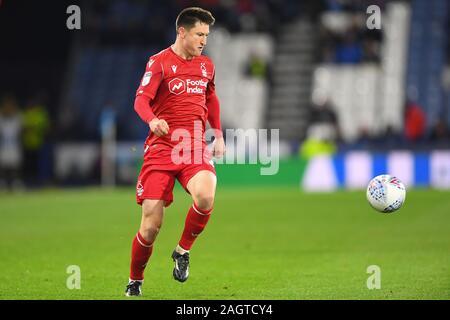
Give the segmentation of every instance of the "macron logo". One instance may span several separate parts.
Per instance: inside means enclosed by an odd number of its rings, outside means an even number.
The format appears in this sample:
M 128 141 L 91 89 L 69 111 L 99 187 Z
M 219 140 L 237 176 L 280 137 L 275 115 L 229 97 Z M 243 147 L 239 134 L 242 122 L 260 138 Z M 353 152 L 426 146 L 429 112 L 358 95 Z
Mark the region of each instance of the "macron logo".
M 184 81 L 178 78 L 173 78 L 169 83 L 169 91 L 174 94 L 178 95 L 184 92 L 186 88 L 186 85 Z

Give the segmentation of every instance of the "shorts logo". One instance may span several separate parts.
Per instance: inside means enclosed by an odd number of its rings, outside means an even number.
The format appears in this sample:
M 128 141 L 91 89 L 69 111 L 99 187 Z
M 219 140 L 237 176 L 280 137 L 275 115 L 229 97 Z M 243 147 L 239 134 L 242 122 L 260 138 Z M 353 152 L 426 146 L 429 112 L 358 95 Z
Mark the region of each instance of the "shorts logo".
M 144 75 L 143 79 L 142 80 L 142 84 L 140 85 L 144 86 L 148 85 L 150 82 L 152 76 L 152 72 L 146 72 Z
M 139 197 L 142 196 L 143 192 L 144 192 L 144 188 L 142 184 L 141 185 L 141 181 L 138 181 L 137 190 L 137 194 Z
M 186 85 L 184 81 L 178 78 L 173 78 L 169 83 L 169 91 L 174 94 L 178 95 L 182 93 L 186 90 Z

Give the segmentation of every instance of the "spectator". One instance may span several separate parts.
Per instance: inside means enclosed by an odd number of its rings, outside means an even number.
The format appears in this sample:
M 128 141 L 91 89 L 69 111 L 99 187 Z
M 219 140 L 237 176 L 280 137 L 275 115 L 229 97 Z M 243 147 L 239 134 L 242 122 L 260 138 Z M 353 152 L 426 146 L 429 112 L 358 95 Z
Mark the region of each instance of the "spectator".
M 426 118 L 425 114 L 422 109 L 418 104 L 413 102 L 409 102 L 406 107 L 405 114 L 405 136 L 408 141 L 413 142 L 417 142 L 425 135 Z
M 433 127 L 431 131 L 430 140 L 431 143 L 435 143 L 438 145 L 447 145 L 447 147 L 450 143 L 450 133 L 448 129 L 448 127 L 443 117 L 440 117 L 437 121 Z
M 355 64 L 364 62 L 379 63 L 380 59 L 381 44 L 383 40 L 383 34 L 381 30 L 371 30 L 367 29 L 365 15 L 365 6 L 360 3 L 339 1 L 339 8 L 337 6 L 338 2 L 328 1 L 328 11 L 323 15 L 320 21 L 320 45 L 321 51 L 319 55 L 322 59 L 322 62 L 329 63 Z
M 355 64 L 361 62 L 363 57 L 363 49 L 360 42 L 359 42 L 357 37 L 357 33 L 355 29 L 352 29 L 346 32 L 341 43 L 337 45 L 336 52 L 336 63 L 342 63 Z
M 5 97 L 0 106 L 0 189 L 4 186 L 11 190 L 22 186 L 22 182 L 20 181 L 22 162 L 22 154 L 20 138 L 22 131 L 22 119 L 16 102 L 13 97 Z
M 313 96 L 313 107 L 312 105 L 309 121 L 309 126 L 307 132 L 307 136 L 300 149 L 300 156 L 304 159 L 309 159 L 318 155 L 331 155 L 337 152 L 337 147 L 336 143 L 339 139 L 340 135 L 337 116 L 327 97 L 316 92 Z
M 24 128 L 23 139 L 23 143 L 25 159 L 25 177 L 28 182 L 32 184 L 36 184 L 40 171 L 40 161 L 41 163 L 41 170 L 43 164 L 41 160 L 44 155 L 44 147 L 46 142 L 46 138 L 49 130 L 49 119 L 46 108 L 43 101 L 43 97 L 38 97 L 29 102 L 27 105 L 23 115 L 24 120 L 23 124 Z
M 314 91 L 313 98 L 313 104 L 311 108 L 309 123 L 309 127 L 320 127 L 324 133 L 325 140 L 336 141 L 340 140 L 340 132 L 337 115 L 328 97 L 324 95 Z
M 256 53 L 254 52 L 252 53 L 251 53 L 248 61 L 245 68 L 245 74 L 250 77 L 255 78 L 265 79 L 267 75 L 267 64 L 265 60 L 260 56 Z

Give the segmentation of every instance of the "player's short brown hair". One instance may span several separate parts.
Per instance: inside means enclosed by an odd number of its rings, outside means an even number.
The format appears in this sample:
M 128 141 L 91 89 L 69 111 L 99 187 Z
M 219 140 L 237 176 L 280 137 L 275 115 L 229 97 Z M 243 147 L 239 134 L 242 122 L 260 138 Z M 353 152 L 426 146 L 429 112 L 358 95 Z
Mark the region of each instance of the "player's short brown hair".
M 214 25 L 215 19 L 210 11 L 197 7 L 190 7 L 182 10 L 177 17 L 176 22 L 176 29 L 178 33 L 179 27 L 183 27 L 188 30 L 195 26 L 196 22 L 200 22 L 211 26 Z

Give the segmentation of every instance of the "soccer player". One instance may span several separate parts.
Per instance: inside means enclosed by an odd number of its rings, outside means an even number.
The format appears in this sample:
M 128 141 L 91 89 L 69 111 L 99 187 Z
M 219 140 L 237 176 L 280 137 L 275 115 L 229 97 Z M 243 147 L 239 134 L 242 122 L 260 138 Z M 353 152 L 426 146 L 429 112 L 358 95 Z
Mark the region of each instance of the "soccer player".
M 144 161 L 137 182 L 136 193 L 137 203 L 142 206 L 142 217 L 140 227 L 132 243 L 131 263 L 129 281 L 126 290 L 126 296 L 138 296 L 142 294 L 141 288 L 144 278 L 144 270 L 152 253 L 155 240 L 163 222 L 164 208 L 169 206 L 173 200 L 173 189 L 176 178 L 192 197 L 193 203 L 188 211 L 181 237 L 172 254 L 172 258 L 174 262 L 173 277 L 180 282 L 186 281 L 189 275 L 189 252 L 198 235 L 204 230 L 213 209 L 216 185 L 216 177 L 212 157 L 222 157 L 225 151 L 225 146 L 222 134 L 219 102 L 215 92 L 215 67 L 211 60 L 202 54 L 206 44 L 210 26 L 214 24 L 215 19 L 209 11 L 194 6 L 181 11 L 176 20 L 176 40 L 174 44 L 150 58 L 136 95 L 134 107 L 140 118 L 151 127 L 144 146 Z M 212 150 L 208 151 L 204 135 L 207 120 L 216 134 Z

